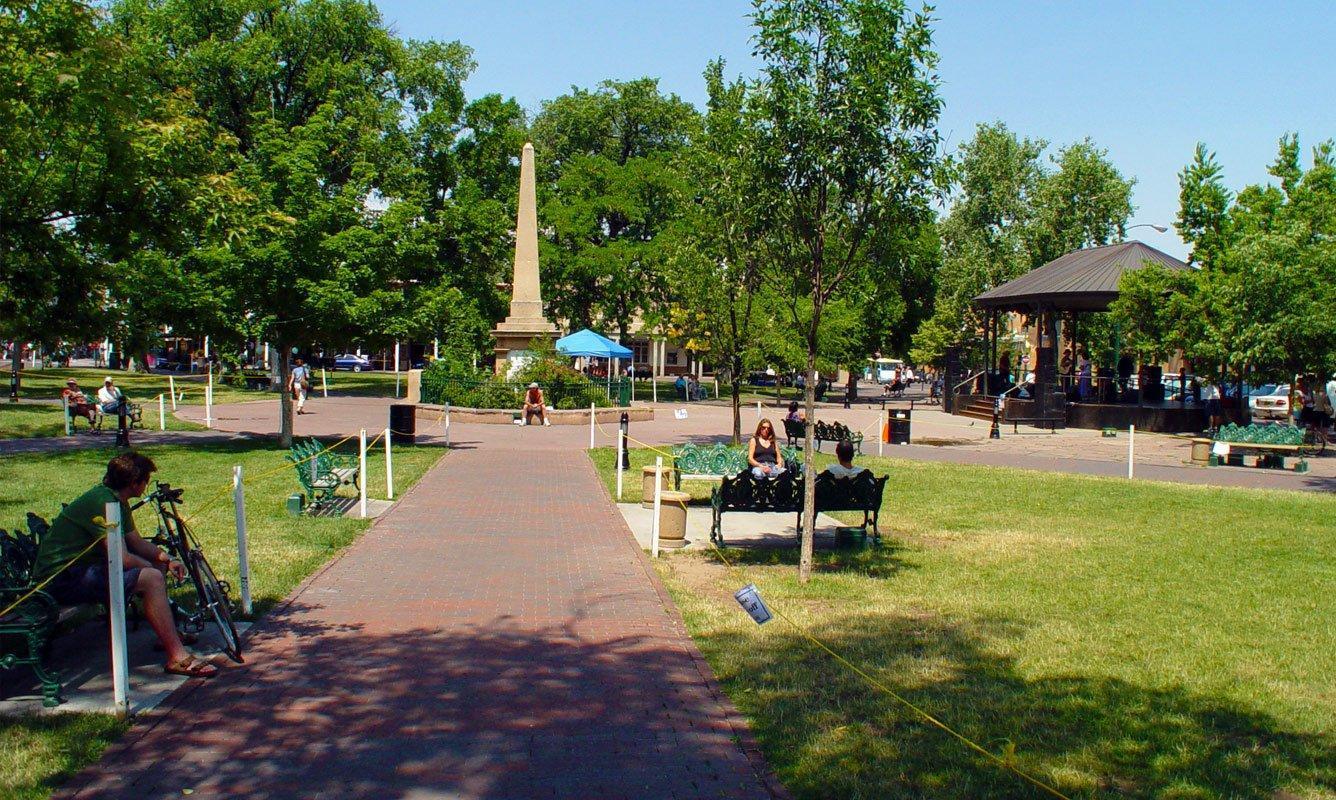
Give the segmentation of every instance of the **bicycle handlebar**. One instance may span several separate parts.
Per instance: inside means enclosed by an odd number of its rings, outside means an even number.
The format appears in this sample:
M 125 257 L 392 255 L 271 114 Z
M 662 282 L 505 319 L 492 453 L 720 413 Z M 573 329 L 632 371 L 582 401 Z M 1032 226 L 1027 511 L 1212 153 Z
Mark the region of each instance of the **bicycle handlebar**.
M 136 510 L 150 502 L 180 504 L 184 504 L 182 497 L 184 488 L 172 488 L 169 483 L 158 482 L 154 491 L 132 506 L 131 510 Z

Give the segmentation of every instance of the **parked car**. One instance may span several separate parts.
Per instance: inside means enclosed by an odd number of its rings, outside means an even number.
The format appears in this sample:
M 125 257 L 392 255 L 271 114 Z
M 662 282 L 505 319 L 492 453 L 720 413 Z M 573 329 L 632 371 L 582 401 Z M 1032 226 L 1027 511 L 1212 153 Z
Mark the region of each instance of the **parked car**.
M 1288 420 L 1290 413 L 1290 404 L 1289 400 L 1290 388 L 1289 384 L 1282 384 L 1276 386 L 1270 394 L 1262 395 L 1254 395 L 1249 397 L 1249 405 L 1252 416 L 1256 419 L 1269 419 L 1283 421 Z
M 776 385 L 776 376 L 762 372 L 752 372 L 748 378 L 748 383 L 754 386 L 763 387 L 772 387 Z
M 354 354 L 343 354 L 335 357 L 332 368 L 335 370 L 350 370 L 354 372 L 359 372 L 370 369 L 370 361 L 368 358 Z

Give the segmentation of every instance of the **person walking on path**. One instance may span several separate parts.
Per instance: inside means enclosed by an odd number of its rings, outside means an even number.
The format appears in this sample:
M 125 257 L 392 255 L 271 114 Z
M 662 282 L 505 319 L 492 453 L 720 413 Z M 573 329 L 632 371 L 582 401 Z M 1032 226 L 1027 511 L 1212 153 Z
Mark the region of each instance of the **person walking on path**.
M 296 358 L 290 374 L 287 388 L 296 404 L 296 414 L 304 414 L 304 407 L 309 389 L 309 371 L 301 358 Z

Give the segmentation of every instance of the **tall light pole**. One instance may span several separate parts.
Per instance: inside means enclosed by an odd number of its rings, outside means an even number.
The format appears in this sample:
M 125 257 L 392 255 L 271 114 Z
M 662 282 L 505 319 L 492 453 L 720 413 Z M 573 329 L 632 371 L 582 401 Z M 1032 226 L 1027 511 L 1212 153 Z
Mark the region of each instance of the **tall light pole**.
M 1160 233 L 1166 233 L 1169 227 L 1156 224 L 1148 223 L 1142 223 L 1140 224 L 1133 225 L 1125 229 L 1125 232 L 1141 227 L 1149 227 L 1154 229 Z

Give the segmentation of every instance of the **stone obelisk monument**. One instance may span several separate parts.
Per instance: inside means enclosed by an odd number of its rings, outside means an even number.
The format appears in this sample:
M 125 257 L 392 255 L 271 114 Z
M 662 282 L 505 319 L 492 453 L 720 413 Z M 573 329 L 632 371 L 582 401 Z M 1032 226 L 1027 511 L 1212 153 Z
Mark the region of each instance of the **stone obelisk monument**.
M 534 167 L 534 152 L 532 144 L 526 143 L 522 149 L 511 302 L 509 316 L 494 329 L 496 361 L 496 372 L 503 375 L 508 373 L 512 361 L 521 361 L 528 345 L 535 338 L 555 338 L 560 330 L 544 317 L 539 274 Z

